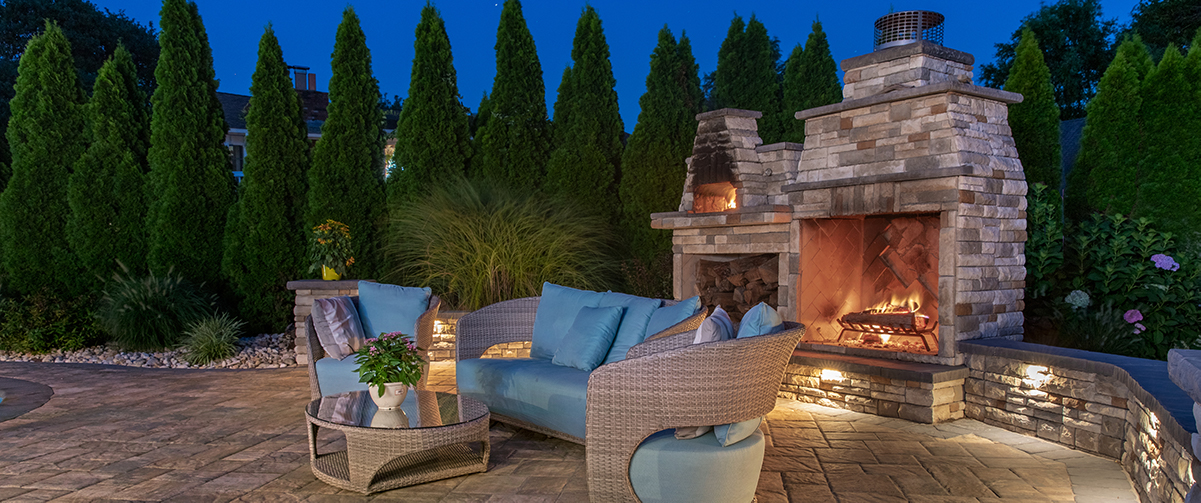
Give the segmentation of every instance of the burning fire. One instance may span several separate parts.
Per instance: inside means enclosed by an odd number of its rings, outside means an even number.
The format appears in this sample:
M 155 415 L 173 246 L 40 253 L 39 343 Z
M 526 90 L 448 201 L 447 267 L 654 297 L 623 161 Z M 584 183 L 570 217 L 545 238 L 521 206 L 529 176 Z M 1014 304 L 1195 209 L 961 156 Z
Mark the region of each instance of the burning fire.
M 735 195 L 735 191 L 730 191 L 725 208 L 726 209 L 735 209 L 737 208 Z
M 914 293 L 903 299 L 893 296 L 893 298 L 886 302 L 882 302 L 864 311 L 865 313 L 876 314 L 903 314 L 916 313 L 920 307 L 918 294 Z
M 706 184 L 698 186 L 695 191 L 694 196 L 693 211 L 699 213 L 718 212 L 725 211 L 737 208 L 736 198 L 737 198 L 736 190 L 730 182 L 719 182 L 721 183 Z

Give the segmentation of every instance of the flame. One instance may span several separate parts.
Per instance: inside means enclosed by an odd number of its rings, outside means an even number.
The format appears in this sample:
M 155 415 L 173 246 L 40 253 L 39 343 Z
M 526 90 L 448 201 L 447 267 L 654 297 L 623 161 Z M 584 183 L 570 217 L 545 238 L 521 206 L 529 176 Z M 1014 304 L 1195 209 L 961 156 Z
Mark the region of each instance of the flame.
M 737 209 L 736 198 L 736 194 L 734 190 L 730 190 L 725 208 L 728 209 Z
M 896 294 L 892 295 L 889 301 L 882 302 L 866 310 L 865 312 L 876 314 L 899 314 L 916 313 L 920 307 L 920 299 L 918 294 L 914 292 L 903 298 Z

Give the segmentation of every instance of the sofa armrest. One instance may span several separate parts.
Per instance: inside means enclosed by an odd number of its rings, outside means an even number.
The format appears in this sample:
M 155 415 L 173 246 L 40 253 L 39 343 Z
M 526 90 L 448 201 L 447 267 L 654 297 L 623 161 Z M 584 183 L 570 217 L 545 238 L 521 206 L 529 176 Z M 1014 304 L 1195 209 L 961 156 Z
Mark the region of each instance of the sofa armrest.
M 308 360 L 307 369 L 310 383 L 311 397 L 314 401 L 322 397 L 316 371 L 316 363 L 317 359 L 324 357 L 325 353 L 316 334 L 312 316 L 310 315 L 305 318 L 305 332 L 307 341 L 306 352 Z
M 706 313 L 702 311 L 656 334 L 652 334 L 643 342 L 631 347 L 627 354 L 626 358 L 636 358 L 663 351 L 691 345 L 695 339 L 695 331 L 706 317 Z
M 504 301 L 484 307 L 460 318 L 456 324 L 455 361 L 481 357 L 487 349 L 494 345 L 503 343 L 532 341 L 533 326 L 537 309 L 540 301 L 540 297 L 529 297 Z
M 630 482 L 628 470 L 631 457 L 641 442 L 656 432 L 675 427 L 726 424 L 752 419 L 766 414 L 774 408 L 786 365 L 804 332 L 803 326 L 787 321 L 784 331 L 774 334 L 686 346 L 600 366 L 591 374 L 588 385 L 586 421 L 587 468 L 590 497 L 593 501 L 637 501 Z

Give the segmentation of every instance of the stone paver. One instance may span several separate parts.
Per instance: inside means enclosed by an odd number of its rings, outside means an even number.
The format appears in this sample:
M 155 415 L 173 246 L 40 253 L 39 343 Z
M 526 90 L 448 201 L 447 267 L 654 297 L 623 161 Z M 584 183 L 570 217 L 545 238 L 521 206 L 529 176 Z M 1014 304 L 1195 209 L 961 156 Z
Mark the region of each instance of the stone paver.
M 365 496 L 326 485 L 311 475 L 302 407 L 310 399 L 305 368 L 228 371 L 168 370 L 74 364 L 0 363 L 0 387 L 13 378 L 49 385 L 55 393 L 44 405 L 0 424 L 0 499 L 7 501 L 86 500 L 258 501 L 571 502 L 587 501 L 584 447 L 496 423 L 491 429 L 492 452 L 488 472 Z M 1076 501 L 1138 501 L 1117 463 L 969 420 L 926 425 L 781 400 L 764 427 L 770 438 L 757 493 L 760 502 L 875 501 L 966 502 L 989 501 L 1057 502 Z M 453 363 L 434 363 L 429 386 L 442 391 L 454 390 Z M 323 431 L 317 442 L 323 452 L 345 446 L 340 433 Z

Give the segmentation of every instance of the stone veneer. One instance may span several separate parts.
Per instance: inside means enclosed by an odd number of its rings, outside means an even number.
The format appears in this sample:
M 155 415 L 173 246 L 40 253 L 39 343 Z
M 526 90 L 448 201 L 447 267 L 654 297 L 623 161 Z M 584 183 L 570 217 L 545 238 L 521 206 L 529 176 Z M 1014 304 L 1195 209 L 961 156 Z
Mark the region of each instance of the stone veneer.
M 308 365 L 307 347 L 308 343 L 305 325 L 305 319 L 310 314 L 315 299 L 328 298 L 342 296 L 358 296 L 358 280 L 347 280 L 329 281 L 311 279 L 290 281 L 285 286 L 290 290 L 295 291 L 296 297 L 293 311 L 294 319 L 296 360 L 299 365 Z
M 993 341 L 962 344 L 970 374 L 965 383 L 966 417 L 1118 461 L 1132 480 L 1141 500 L 1155 502 L 1183 502 L 1195 479 L 1201 478 L 1201 465 L 1189 450 L 1191 435 L 1161 400 L 1144 389 L 1163 384 L 1158 382 L 1139 383 L 1125 368 L 1099 359 L 1108 359 L 1151 370 L 1138 378 L 1155 381 L 1166 380 L 1167 369 L 1163 362 L 1056 348 L 1010 341 Z
M 922 40 L 847 59 L 842 62 L 841 68 L 844 72 L 843 97 L 848 100 L 863 98 L 902 88 L 926 85 L 944 81 L 956 81 L 967 83 L 972 81 L 974 57 L 970 54 L 947 48 L 929 41 Z
M 937 423 L 964 417 L 964 382 L 968 372 L 966 368 L 865 358 L 797 350 L 786 368 L 779 396 L 825 406 L 925 423 Z

